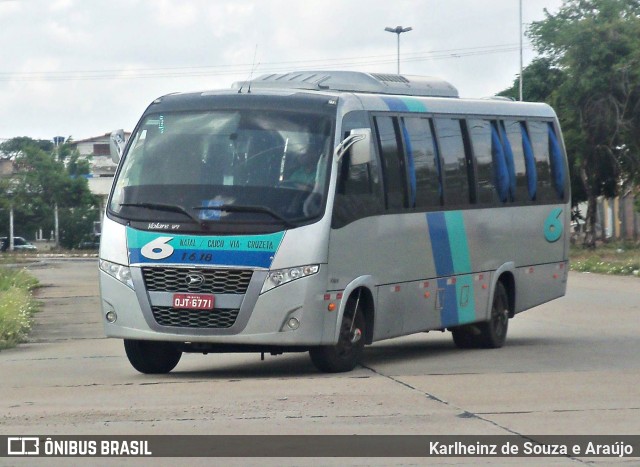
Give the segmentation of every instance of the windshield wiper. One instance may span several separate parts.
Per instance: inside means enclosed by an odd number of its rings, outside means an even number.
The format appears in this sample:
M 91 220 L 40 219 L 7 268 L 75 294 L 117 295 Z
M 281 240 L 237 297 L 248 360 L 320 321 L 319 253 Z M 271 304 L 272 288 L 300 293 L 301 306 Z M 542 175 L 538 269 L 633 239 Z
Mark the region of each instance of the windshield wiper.
M 276 219 L 285 225 L 285 227 L 290 228 L 295 227 L 295 224 L 267 207 L 261 206 L 225 204 L 214 206 L 206 206 L 194 207 L 191 209 L 198 210 L 216 211 L 237 212 L 244 212 L 265 213 Z
M 159 203 L 141 202 L 139 203 L 120 203 L 120 206 L 137 207 L 169 212 L 173 212 L 182 214 L 188 217 L 196 223 L 202 227 L 206 227 L 205 222 L 192 214 L 183 207 L 178 205 Z

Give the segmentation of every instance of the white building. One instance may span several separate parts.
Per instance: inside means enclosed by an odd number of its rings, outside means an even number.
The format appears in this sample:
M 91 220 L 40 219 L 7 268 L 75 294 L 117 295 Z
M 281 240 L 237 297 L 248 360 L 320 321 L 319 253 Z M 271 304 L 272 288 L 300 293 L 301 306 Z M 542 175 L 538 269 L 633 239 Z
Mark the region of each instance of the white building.
M 76 148 L 81 155 L 86 157 L 90 160 L 91 171 L 88 177 L 88 185 L 91 192 L 101 198 L 100 209 L 103 213 L 106 204 L 107 198 L 110 192 L 117 166 L 111 159 L 109 142 L 110 140 L 110 132 L 106 134 L 77 141 L 71 142 Z M 125 132 L 125 138 L 128 139 L 131 134 L 130 132 Z M 98 232 L 101 230 L 99 226 L 95 226 Z
M 81 155 L 90 158 L 91 172 L 88 181 L 91 192 L 102 197 L 104 202 L 110 191 L 117 165 L 111 160 L 109 144 L 110 132 L 103 135 L 72 142 Z M 125 133 L 127 140 L 131 133 Z

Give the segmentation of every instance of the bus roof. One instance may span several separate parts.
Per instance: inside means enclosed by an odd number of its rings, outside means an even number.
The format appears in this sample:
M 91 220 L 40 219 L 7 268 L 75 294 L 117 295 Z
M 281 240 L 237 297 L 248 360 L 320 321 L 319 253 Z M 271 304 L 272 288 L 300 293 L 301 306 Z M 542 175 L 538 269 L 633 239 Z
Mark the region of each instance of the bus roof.
M 235 82 L 232 89 L 170 94 L 156 100 L 148 110 L 206 110 L 216 101 L 214 105 L 233 108 L 237 106 L 273 105 L 272 99 L 283 98 L 279 108 L 286 103 L 298 108 L 302 99 L 309 106 L 324 105 L 326 98 L 339 97 L 345 102 L 350 102 L 343 111 L 358 109 L 373 111 L 398 111 L 487 115 L 520 116 L 555 118 L 555 111 L 545 103 L 517 102 L 504 98 L 459 98 L 457 89 L 447 82 L 438 78 L 414 76 L 377 74 L 351 71 L 306 71 L 275 74 L 267 74 L 249 81 Z
M 233 88 L 288 89 L 364 93 L 429 97 L 444 97 L 455 98 L 459 97 L 457 89 L 451 84 L 439 78 L 430 77 L 389 74 L 368 73 L 352 71 L 302 71 L 296 72 L 273 74 L 266 74 L 250 81 L 234 83 Z

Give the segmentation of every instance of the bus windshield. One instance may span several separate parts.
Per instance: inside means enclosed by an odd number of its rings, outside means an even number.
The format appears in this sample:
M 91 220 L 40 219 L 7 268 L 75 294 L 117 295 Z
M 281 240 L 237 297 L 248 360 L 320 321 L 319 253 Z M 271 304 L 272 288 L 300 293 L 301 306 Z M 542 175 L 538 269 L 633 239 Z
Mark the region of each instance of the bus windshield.
M 187 225 L 182 230 L 242 232 L 248 225 L 252 231 L 270 231 L 307 223 L 322 215 L 327 191 L 333 121 L 325 115 L 288 111 L 250 109 L 185 112 L 171 112 L 147 115 L 139 125 L 120 168 L 109 205 L 109 212 L 117 220 Z

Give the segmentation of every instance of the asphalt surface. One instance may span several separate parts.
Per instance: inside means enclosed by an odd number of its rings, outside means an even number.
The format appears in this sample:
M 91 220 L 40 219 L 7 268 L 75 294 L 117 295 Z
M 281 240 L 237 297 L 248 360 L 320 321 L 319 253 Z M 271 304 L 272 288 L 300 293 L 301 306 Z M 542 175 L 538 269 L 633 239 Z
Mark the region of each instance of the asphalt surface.
M 100 319 L 96 259 L 44 259 L 28 267 L 42 284 L 36 295 L 44 303 L 28 343 L 0 353 L 0 434 L 41 435 L 271 434 L 290 435 L 302 434 L 369 435 L 385 434 L 558 435 L 640 434 L 640 279 L 570 273 L 568 296 L 528 311 L 511 320 L 506 347 L 496 350 L 457 350 L 448 333 L 424 333 L 378 343 L 366 349 L 363 365 L 346 374 L 330 375 L 317 373 L 306 354 L 267 355 L 263 362 L 257 354 L 184 355 L 174 372 L 164 376 L 140 375 L 128 364 L 121 341 L 104 338 Z M 455 459 L 357 459 L 289 460 L 275 459 L 227 459 L 220 465 L 385 465 L 460 464 Z M 640 459 L 591 459 L 571 457 L 547 459 L 478 459 L 474 463 L 510 465 L 553 465 L 626 463 L 640 466 Z M 0 465 L 33 465 L 25 463 L 0 458 Z M 92 460 L 91 464 L 114 465 L 115 459 Z M 211 465 L 210 459 L 195 459 L 189 465 Z M 144 465 L 158 463 L 147 458 L 138 462 Z

